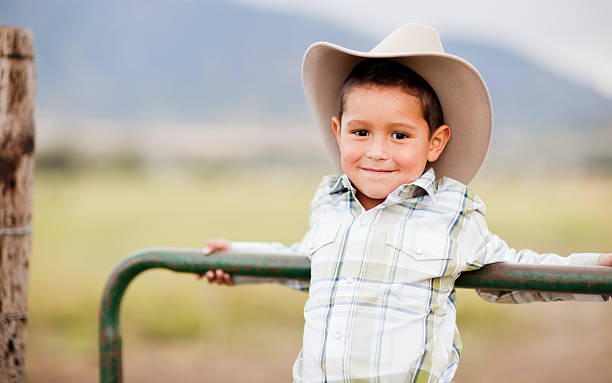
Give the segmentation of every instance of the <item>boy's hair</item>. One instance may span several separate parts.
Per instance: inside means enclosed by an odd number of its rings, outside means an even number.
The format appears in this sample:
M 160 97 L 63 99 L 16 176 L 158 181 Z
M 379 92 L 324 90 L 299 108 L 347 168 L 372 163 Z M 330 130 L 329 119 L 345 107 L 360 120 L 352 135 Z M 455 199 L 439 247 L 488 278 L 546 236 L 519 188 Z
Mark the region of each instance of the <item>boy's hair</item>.
M 415 72 L 407 67 L 395 61 L 388 59 L 366 59 L 355 66 L 344 82 L 339 94 L 338 107 L 339 112 L 338 117 L 341 121 L 345 102 L 345 96 L 352 87 L 363 85 L 368 85 L 398 87 L 407 93 L 419 99 L 421 106 L 423 116 L 428 124 L 430 134 L 443 124 L 443 116 L 441 107 L 438 99 L 435 93 L 429 84 L 420 76 Z

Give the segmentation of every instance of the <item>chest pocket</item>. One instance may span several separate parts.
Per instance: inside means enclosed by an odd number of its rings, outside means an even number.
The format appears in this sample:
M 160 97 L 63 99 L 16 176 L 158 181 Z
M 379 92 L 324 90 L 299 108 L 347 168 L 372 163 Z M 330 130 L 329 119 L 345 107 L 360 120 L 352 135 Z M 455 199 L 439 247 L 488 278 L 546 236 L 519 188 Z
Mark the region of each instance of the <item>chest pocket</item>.
M 311 281 L 321 280 L 333 275 L 337 264 L 338 250 L 341 245 L 338 239 L 341 226 L 338 224 L 323 224 L 317 226 L 310 232 L 306 241 L 304 249 L 311 259 Z M 317 286 L 310 286 L 312 288 Z
M 335 243 L 341 226 L 337 224 L 323 224 L 314 229 L 306 245 L 306 252 L 312 256 L 329 254 L 335 247 Z
M 413 235 L 405 233 L 401 241 L 396 236 L 391 233 L 387 233 L 385 241 L 386 253 L 387 262 L 392 262 L 396 264 L 399 272 L 398 279 L 408 282 L 416 282 L 425 279 L 441 277 L 449 274 L 451 270 L 452 260 L 448 254 L 448 237 L 442 233 L 434 231 L 425 230 Z

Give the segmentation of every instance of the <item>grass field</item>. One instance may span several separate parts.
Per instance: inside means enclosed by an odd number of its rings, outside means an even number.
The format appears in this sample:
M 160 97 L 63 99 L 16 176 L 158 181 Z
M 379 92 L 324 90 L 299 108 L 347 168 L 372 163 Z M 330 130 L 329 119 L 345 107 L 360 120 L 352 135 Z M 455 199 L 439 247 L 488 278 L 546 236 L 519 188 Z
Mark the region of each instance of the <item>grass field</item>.
M 104 283 L 114 264 L 134 250 L 151 246 L 201 247 L 210 236 L 242 240 L 280 241 L 289 244 L 299 239 L 307 226 L 308 205 L 321 174 L 315 171 L 293 173 L 277 169 L 264 174 L 259 170 L 229 170 L 221 175 L 139 172 L 96 171 L 67 173 L 38 172 L 35 179 L 33 251 L 30 270 L 27 374 L 29 382 L 97 381 L 97 329 L 98 307 Z M 209 286 L 192 276 L 152 270 L 137 278 L 123 302 L 122 327 L 124 338 L 125 374 L 129 382 L 163 382 L 176 375 L 176 381 L 289 382 L 291 364 L 301 345 L 302 306 L 307 295 L 278 286 L 266 285 L 233 288 Z M 515 381 L 578 381 L 605 382 L 612 376 L 607 359 L 612 351 L 612 336 L 606 331 L 612 318 L 612 305 L 584 303 L 565 303 L 507 306 L 490 304 L 480 300 L 473 291 L 460 290 L 459 317 L 465 348 L 456 382 Z M 472 186 L 487 204 L 489 227 L 513 247 L 565 254 L 585 251 L 612 252 L 612 178 L 555 179 L 479 181 Z

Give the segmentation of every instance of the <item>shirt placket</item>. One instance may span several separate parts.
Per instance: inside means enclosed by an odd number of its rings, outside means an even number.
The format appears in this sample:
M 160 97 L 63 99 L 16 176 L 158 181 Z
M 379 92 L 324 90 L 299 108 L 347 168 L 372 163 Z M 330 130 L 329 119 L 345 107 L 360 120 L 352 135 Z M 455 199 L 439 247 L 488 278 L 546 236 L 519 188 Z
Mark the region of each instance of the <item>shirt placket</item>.
M 339 277 L 338 283 L 343 284 L 342 289 L 346 291 L 351 291 L 351 299 L 345 311 L 345 315 L 335 318 L 339 319 L 330 325 L 331 336 L 337 343 L 336 351 L 343 351 L 339 356 L 342 361 L 342 375 L 344 379 L 349 379 L 349 371 L 355 369 L 354 363 L 351 359 L 351 355 L 355 352 L 363 353 L 367 350 L 353 350 L 354 343 L 352 342 L 353 330 L 362 325 L 371 326 L 371 323 L 363 323 L 363 318 L 360 317 L 360 291 L 364 282 L 363 278 L 371 253 L 371 245 L 377 219 L 382 212 L 383 206 L 376 207 L 367 211 L 355 200 L 357 207 L 352 211 L 355 218 L 347 237 L 347 251 L 356 254 L 360 254 L 361 262 L 358 267 L 345 268 Z M 367 347 L 362 341 L 356 344 Z

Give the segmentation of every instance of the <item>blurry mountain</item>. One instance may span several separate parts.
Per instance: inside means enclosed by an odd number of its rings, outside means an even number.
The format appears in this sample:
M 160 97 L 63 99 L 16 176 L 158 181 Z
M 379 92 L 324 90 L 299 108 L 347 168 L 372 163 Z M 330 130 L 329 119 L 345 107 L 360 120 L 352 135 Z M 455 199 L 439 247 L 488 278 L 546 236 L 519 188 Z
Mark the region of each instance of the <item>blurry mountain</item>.
M 192 121 L 307 121 L 309 116 L 301 85 L 300 69 L 303 52 L 313 41 L 328 40 L 359 50 L 370 50 L 379 38 L 359 36 L 319 21 L 261 10 L 219 0 L 185 1 L 155 0 L 97 1 L 59 0 L 1 0 L 0 5 L 0 24 L 34 29 L 38 78 L 38 112 L 58 116 L 107 119 L 118 121 L 153 121 L 157 120 Z M 534 127 L 556 125 L 599 125 L 612 121 L 612 101 L 585 87 L 556 75 L 508 51 L 471 42 L 445 40 L 446 50 L 469 60 L 481 71 L 491 91 L 497 125 Z
M 589 126 L 600 125 L 612 122 L 612 99 L 604 97 L 592 89 L 557 75 L 511 52 L 495 47 L 469 42 L 451 40 L 443 43 L 446 51 L 466 59 L 480 71 L 486 82 L 492 99 L 494 114 L 497 126 L 504 125 L 523 126 L 531 128 L 540 126 L 553 127 Z

